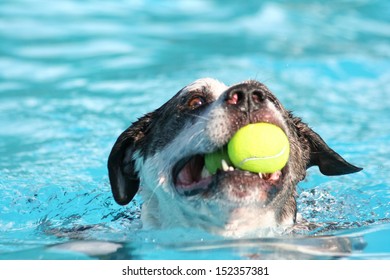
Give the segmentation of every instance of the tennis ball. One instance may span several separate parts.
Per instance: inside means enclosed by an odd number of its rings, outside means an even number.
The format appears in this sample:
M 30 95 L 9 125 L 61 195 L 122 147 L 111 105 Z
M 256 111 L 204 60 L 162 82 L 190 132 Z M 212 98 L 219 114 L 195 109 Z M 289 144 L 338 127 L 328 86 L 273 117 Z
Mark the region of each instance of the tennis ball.
M 222 160 L 225 160 L 228 165 L 231 166 L 232 164 L 229 158 L 226 147 L 220 149 L 215 152 L 208 154 L 205 155 L 205 166 L 208 171 L 212 174 L 216 173 L 218 169 L 222 169 Z
M 247 125 L 237 131 L 228 144 L 227 151 L 233 165 L 237 168 L 257 173 L 274 173 L 274 172 L 282 169 L 287 163 L 289 156 L 290 147 L 288 139 L 282 129 L 275 125 L 267 123 L 256 123 Z

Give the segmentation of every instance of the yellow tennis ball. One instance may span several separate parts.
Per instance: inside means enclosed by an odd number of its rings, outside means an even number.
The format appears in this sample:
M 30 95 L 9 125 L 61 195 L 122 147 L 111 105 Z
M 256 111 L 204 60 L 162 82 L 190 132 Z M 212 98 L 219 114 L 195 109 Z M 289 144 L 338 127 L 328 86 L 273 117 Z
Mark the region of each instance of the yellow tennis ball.
M 208 171 L 212 174 L 216 173 L 218 169 L 223 169 L 222 166 L 222 160 L 226 160 L 225 161 L 230 167 L 232 164 L 227 153 L 226 147 L 225 147 L 221 149 L 220 149 L 215 152 L 208 154 L 205 155 L 205 166 Z
M 282 129 L 275 125 L 267 123 L 256 123 L 247 125 L 237 131 L 228 144 L 228 154 L 234 166 L 237 168 L 257 173 L 274 173 L 274 172 L 282 169 L 287 163 L 289 156 L 290 147 L 288 139 Z

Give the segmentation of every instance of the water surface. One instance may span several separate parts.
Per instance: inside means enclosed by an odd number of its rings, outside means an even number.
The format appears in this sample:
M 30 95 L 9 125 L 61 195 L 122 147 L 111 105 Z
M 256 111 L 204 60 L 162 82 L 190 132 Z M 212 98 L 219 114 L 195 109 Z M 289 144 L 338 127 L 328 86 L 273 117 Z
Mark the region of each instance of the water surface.
M 372 1 L 251 1 L 232 3 L 220 0 L 208 1 L 105 1 L 5 1 L 0 2 L 0 258 L 49 258 L 227 259 L 262 258 L 390 258 L 390 180 L 388 175 L 390 171 L 390 70 L 390 2 L 384 0 Z M 161 105 L 186 84 L 206 75 L 230 84 L 249 79 L 256 79 L 268 85 L 286 107 L 309 123 L 331 146 L 349 161 L 364 168 L 364 172 L 340 177 L 324 177 L 314 168 L 310 169 L 307 179 L 299 185 L 298 210 L 308 221 L 321 224 L 320 228 L 304 233 L 304 237 L 227 240 L 194 230 L 147 231 L 139 230 L 139 213 L 141 197 L 126 207 L 116 205 L 111 196 L 106 167 L 106 159 L 116 138 L 132 121 Z M 102 248 L 101 252 L 82 251 L 88 246 Z M 68 243 L 78 239 L 87 243 Z

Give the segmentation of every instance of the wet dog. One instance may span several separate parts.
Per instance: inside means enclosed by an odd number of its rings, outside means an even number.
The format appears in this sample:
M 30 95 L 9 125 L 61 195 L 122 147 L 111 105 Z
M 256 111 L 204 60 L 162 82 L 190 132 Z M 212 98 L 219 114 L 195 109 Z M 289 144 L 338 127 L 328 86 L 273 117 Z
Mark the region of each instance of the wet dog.
M 296 184 L 305 178 L 306 170 L 312 166 L 318 166 L 321 173 L 328 176 L 341 175 L 357 172 L 362 169 L 349 163 L 327 145 L 322 138 L 297 117 L 285 109 L 265 85 L 256 81 L 247 81 L 229 87 L 214 79 L 207 78 L 196 81 L 181 89 L 173 98 L 156 110 L 140 118 L 121 134 L 113 147 L 108 160 L 109 177 L 113 195 L 117 203 L 124 205 L 130 202 L 139 189 L 143 198 L 142 221 L 145 228 L 157 227 L 162 228 L 179 227 L 200 228 L 210 232 L 227 236 L 260 236 L 263 229 L 288 227 L 294 224 L 297 218 L 296 193 Z M 237 169 L 226 165 L 214 175 L 210 174 L 204 166 L 204 155 L 223 148 L 237 131 L 247 124 L 261 122 L 271 123 L 281 128 L 288 137 L 290 145 L 290 158 L 283 169 L 272 174 L 259 174 Z

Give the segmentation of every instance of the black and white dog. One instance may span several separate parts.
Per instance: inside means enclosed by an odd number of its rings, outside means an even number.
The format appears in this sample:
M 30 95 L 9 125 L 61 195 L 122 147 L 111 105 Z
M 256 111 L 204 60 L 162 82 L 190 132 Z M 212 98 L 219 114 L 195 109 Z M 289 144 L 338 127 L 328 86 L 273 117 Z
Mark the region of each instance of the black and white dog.
M 183 88 L 170 100 L 158 109 L 144 116 L 134 123 L 120 135 L 112 149 L 108 162 L 109 177 L 114 197 L 117 203 L 124 205 L 130 202 L 140 188 L 143 197 L 142 216 L 143 225 L 147 228 L 156 227 L 160 228 L 177 227 L 201 228 L 213 233 L 229 236 L 256 236 L 261 235 L 262 230 L 269 228 L 285 228 L 293 225 L 297 220 L 296 193 L 296 184 L 305 178 L 307 167 L 318 166 L 323 175 L 342 175 L 360 171 L 361 169 L 349 163 L 327 145 L 323 139 L 298 118 L 287 111 L 265 85 L 256 81 L 248 81 L 229 87 L 215 79 L 205 78 L 196 81 Z M 270 174 L 257 174 L 239 170 L 223 164 L 223 169 L 212 175 L 204 168 L 204 155 L 215 151 L 224 147 L 237 130 L 250 123 L 270 122 L 280 127 L 288 136 L 290 144 L 290 155 L 287 165 L 280 171 Z

